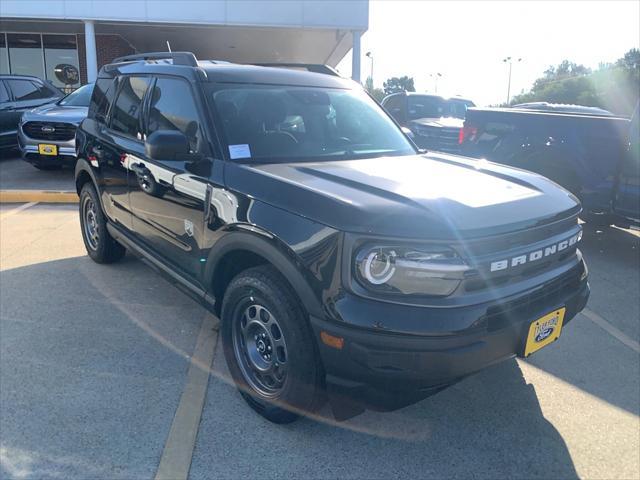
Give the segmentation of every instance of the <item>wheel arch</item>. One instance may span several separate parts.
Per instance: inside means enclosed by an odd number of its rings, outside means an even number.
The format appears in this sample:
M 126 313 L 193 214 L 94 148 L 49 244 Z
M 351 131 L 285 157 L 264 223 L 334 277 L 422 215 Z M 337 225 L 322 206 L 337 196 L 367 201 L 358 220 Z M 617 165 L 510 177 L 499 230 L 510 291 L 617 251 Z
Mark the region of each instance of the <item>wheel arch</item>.
M 233 278 L 242 271 L 255 266 L 267 264 L 272 266 L 279 272 L 295 294 L 309 315 L 321 315 L 322 308 L 321 304 L 303 273 L 303 267 L 292 250 L 269 234 L 263 233 L 236 231 L 230 231 L 225 234 L 215 245 L 207 260 L 205 275 L 208 287 L 215 300 L 215 310 L 219 315 L 226 289 Z
M 85 159 L 79 158 L 76 164 L 75 171 L 75 182 L 76 190 L 79 196 L 83 186 L 88 182 L 92 182 L 99 194 L 98 185 L 95 176 L 89 163 Z

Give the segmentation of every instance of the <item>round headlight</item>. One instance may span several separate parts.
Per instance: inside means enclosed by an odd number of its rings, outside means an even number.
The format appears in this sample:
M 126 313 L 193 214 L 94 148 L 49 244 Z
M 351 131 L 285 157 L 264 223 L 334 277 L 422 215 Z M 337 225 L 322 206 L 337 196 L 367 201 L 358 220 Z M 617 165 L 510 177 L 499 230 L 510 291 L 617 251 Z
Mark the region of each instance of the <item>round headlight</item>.
M 444 247 L 415 246 L 411 245 L 369 245 L 364 246 L 357 251 L 354 259 L 356 278 L 361 285 L 372 292 L 387 294 L 414 295 L 426 295 L 445 296 L 451 294 L 458 286 L 469 267 L 452 249 Z
M 395 264 L 396 252 L 392 250 L 386 252 L 382 250 L 372 251 L 366 256 L 365 260 L 361 265 L 362 274 L 367 281 L 374 285 L 380 285 L 385 283 L 395 274 Z

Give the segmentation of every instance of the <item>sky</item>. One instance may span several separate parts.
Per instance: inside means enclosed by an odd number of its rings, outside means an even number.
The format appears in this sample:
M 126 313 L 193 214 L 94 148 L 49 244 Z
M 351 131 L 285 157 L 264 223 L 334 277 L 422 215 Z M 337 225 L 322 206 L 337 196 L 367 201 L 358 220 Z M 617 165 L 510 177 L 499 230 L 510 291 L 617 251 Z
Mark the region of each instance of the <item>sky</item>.
M 445 95 L 463 95 L 481 106 L 506 102 L 509 66 L 502 61 L 506 57 L 523 60 L 512 64 L 511 95 L 529 90 L 534 80 L 542 75 L 548 66 L 557 64 L 566 59 L 594 68 L 601 62 L 614 62 L 632 47 L 640 48 L 640 0 L 562 1 L 540 0 L 535 1 L 389 0 L 370 0 L 368 30 L 362 37 L 361 77 L 363 82 L 370 73 L 371 63 L 364 53 L 370 51 L 374 59 L 374 85 L 379 88 L 388 77 L 407 75 L 414 78 L 417 92 L 431 92 L 435 90 L 434 74 L 441 73 L 437 85 L 438 93 Z M 342 75 L 351 74 L 351 52 L 337 66 Z

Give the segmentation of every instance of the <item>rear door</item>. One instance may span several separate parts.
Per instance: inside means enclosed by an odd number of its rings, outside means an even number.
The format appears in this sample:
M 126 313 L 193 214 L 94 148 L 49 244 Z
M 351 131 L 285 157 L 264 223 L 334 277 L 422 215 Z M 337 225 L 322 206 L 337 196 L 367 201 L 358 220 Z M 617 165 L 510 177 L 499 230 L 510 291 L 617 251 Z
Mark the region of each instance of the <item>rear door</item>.
M 123 76 L 117 80 L 117 93 L 108 114 L 107 127 L 103 124 L 98 127 L 98 142 L 91 146 L 90 154 L 94 156 L 102 168 L 102 174 L 104 179 L 103 192 L 103 204 L 110 217 L 132 231 L 131 209 L 129 195 L 129 165 L 137 163 L 144 154 L 144 148 L 142 128 L 142 117 L 141 113 L 145 96 L 152 80 L 150 76 Z
M 204 112 L 200 108 L 202 102 L 198 100 L 198 93 L 189 82 L 182 78 L 167 76 L 158 76 L 152 85 L 145 104 L 145 118 L 144 127 L 146 136 L 160 130 L 180 131 L 186 135 L 190 144 L 190 154 L 178 161 L 162 161 L 149 158 L 143 154 L 138 158 L 129 162 L 130 198 L 135 234 L 161 257 L 184 275 L 198 282 L 204 263 L 204 210 L 205 200 L 210 195 L 208 183 L 211 171 L 211 153 L 203 129 Z

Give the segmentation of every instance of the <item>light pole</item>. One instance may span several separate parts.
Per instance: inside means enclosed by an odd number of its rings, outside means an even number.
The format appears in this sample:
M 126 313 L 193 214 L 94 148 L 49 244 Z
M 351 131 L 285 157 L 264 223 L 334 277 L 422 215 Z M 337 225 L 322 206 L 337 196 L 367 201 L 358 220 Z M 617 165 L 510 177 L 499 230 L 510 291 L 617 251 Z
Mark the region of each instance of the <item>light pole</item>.
M 372 54 L 371 51 L 367 51 L 369 52 L 366 52 L 365 56 L 369 58 L 371 63 L 370 68 L 370 72 L 371 86 L 372 92 L 374 88 L 373 77 L 373 69 L 374 59 Z
M 510 56 L 503 59 L 503 63 L 508 63 L 509 67 L 508 81 L 507 98 L 507 105 L 509 105 L 510 99 L 510 90 L 512 71 L 512 64 L 514 60 Z M 518 58 L 515 62 L 521 62 L 523 58 Z
M 435 82 L 434 89 L 435 91 L 433 92 L 437 94 L 438 79 L 443 76 L 442 75 L 442 74 L 438 72 L 428 75 L 432 78 L 434 78 L 434 84 Z

